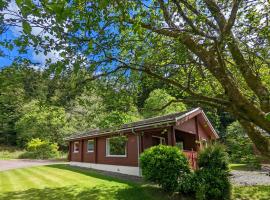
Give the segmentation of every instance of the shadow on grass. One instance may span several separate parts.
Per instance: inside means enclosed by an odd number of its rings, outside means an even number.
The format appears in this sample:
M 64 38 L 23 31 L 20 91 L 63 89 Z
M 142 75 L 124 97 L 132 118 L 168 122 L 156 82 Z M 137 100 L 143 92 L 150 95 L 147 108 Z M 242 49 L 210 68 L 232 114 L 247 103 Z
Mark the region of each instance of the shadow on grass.
M 127 185 L 125 187 L 118 185 L 106 185 L 100 184 L 93 187 L 81 186 L 77 184 L 61 187 L 47 187 L 42 189 L 38 189 L 32 188 L 27 190 L 21 191 L 7 192 L 0 195 L 0 200 L 17 200 L 21 199 L 30 200 L 40 200 L 38 199 L 47 200 L 53 199 L 56 200 L 89 200 L 104 199 L 111 200 L 109 199 L 130 200 L 140 200 L 144 199 L 148 200 L 156 200 L 169 199 L 168 195 L 162 192 L 159 188 L 148 185 L 144 185 L 100 174 L 87 169 L 75 167 L 63 164 L 57 164 L 55 165 L 49 165 L 45 167 L 47 167 L 70 171 L 82 174 L 107 181 L 112 181 L 118 183 L 123 183 Z

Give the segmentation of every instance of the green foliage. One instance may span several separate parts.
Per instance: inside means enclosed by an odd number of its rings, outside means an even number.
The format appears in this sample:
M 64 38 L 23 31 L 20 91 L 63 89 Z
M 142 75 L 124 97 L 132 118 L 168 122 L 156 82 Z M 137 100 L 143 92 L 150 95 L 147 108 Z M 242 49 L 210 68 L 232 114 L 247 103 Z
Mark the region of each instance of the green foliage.
M 230 161 L 233 163 L 245 163 L 250 165 L 250 167 L 254 166 L 256 169 L 256 165 L 258 167 L 259 162 L 254 153 L 254 147 L 252 142 L 247 136 L 245 131 L 242 127 L 238 121 L 231 123 L 227 128 L 226 133 L 225 143 L 227 147 L 227 152 L 229 153 Z
M 172 101 L 174 101 L 177 99 L 176 98 L 167 93 L 166 90 L 162 89 L 155 89 L 150 93 L 148 98 L 146 100 L 144 106 L 143 114 L 146 118 L 149 117 L 158 116 L 166 114 L 184 111 L 186 110 L 186 105 L 180 102 L 174 102 L 169 105 L 163 109 L 162 108 Z
M 18 159 L 21 154 L 25 153 L 25 151 L 14 146 L 2 146 L 1 144 L 0 149 L 0 160 Z
M 201 200 L 205 200 L 210 199 L 215 200 L 230 199 L 231 189 L 228 170 L 229 168 L 228 160 L 228 156 L 223 145 L 216 144 L 208 147 L 199 153 L 198 160 L 198 165 L 199 169 L 195 173 L 195 178 L 197 185 L 195 193 L 196 199 Z
M 219 169 L 202 169 L 195 172 L 195 179 L 197 184 L 195 186 L 195 196 L 197 200 L 209 200 L 207 199 L 216 200 L 229 200 L 231 195 L 231 186 L 228 173 Z
M 24 158 L 39 159 L 43 159 L 54 158 L 58 156 L 59 154 L 58 150 L 58 146 L 56 143 L 52 143 L 46 140 L 42 140 L 38 138 L 36 138 L 29 141 L 26 146 L 26 151 L 24 154 L 20 155 L 20 158 Z
M 141 118 L 140 117 L 138 113 L 132 111 L 127 113 L 119 111 L 113 111 L 111 112 L 106 114 L 103 119 L 100 120 L 99 127 L 104 128 L 114 127 L 116 128 L 126 123 L 137 121 Z
M 213 144 L 215 145 L 210 145 L 210 146 L 204 149 L 200 152 L 199 153 L 198 160 L 198 164 L 199 168 L 203 169 L 207 169 L 212 170 L 210 169 L 216 170 L 218 170 L 216 169 L 226 171 L 230 168 L 228 168 L 229 161 L 227 151 L 226 153 L 225 148 L 223 145 L 219 144 Z
M 140 165 L 142 169 L 142 173 L 144 178 L 155 183 L 159 185 L 166 191 L 173 192 L 178 186 L 178 181 L 185 177 L 186 174 L 190 173 L 190 170 L 188 161 L 184 154 L 177 148 L 175 147 L 166 146 L 162 145 L 158 145 L 150 148 L 143 152 L 140 157 Z
M 30 139 L 37 137 L 44 140 L 48 140 L 53 142 L 57 142 L 58 144 L 63 145 L 63 138 L 68 132 L 68 127 L 66 115 L 64 108 L 53 106 L 48 106 L 37 101 L 33 101 L 28 104 L 24 105 L 23 110 L 23 115 L 16 124 L 16 128 L 18 132 L 19 143 L 23 146 L 25 142 L 32 140 Z
M 207 199 L 215 200 L 230 199 L 231 189 L 228 170 L 228 156 L 223 146 L 215 144 L 208 147 L 201 151 L 198 157 L 198 165 L 199 169 L 194 172 L 181 181 L 179 185 L 178 190 L 181 194 L 193 196 L 199 200 L 209 200 Z

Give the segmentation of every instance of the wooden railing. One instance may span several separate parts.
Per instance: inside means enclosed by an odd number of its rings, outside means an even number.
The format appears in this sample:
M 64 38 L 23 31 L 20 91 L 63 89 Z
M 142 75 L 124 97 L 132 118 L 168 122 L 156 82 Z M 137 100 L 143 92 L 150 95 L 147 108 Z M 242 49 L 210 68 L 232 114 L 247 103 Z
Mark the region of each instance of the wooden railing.
M 192 168 L 195 169 L 197 168 L 197 152 L 195 151 L 191 151 L 183 150 L 183 152 L 186 156 L 187 157 Z

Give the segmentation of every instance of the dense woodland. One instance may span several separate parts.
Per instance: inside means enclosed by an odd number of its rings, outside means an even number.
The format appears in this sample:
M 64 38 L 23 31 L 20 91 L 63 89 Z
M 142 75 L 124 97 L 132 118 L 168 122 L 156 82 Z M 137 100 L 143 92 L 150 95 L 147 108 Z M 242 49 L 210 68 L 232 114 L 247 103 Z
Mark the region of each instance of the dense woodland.
M 1 41 L 2 48 L 11 51 L 15 49 L 20 53 L 13 60 L 13 66 L 1 69 L 1 132 L 3 141 L 15 143 L 15 140 L 22 143 L 34 134 L 60 142 L 66 134 L 91 128 L 112 126 L 146 117 L 200 106 L 204 109 L 221 136 L 225 135 L 227 125 L 235 120 L 239 122 L 260 153 L 270 158 L 270 95 L 269 14 L 270 6 L 268 0 L 241 1 L 212 0 L 134 1 L 103 0 L 91 1 L 32 1 L 16 0 L 11 8 L 7 2 L 1 2 L 1 33 L 5 34 L 15 26 L 19 34 L 15 37 L 7 37 Z M 59 57 L 56 61 L 48 57 L 45 63 L 37 63 L 26 57 L 20 56 L 30 51 L 45 55 L 54 53 Z M 1 51 L 3 57 L 6 51 Z
M 128 76 L 114 77 L 108 78 L 106 77 L 91 81 L 86 84 L 80 84 L 80 80 L 84 79 L 87 74 L 64 73 L 58 76 L 53 76 L 46 70 L 37 70 L 28 66 L 18 65 L 14 65 L 2 69 L 0 74 L 1 86 L 1 94 L 0 98 L 1 144 L 17 145 L 22 147 L 32 138 L 48 139 L 61 145 L 64 146 L 63 139 L 67 135 L 85 131 L 96 128 L 102 128 L 118 126 L 122 124 L 142 119 L 170 113 L 183 111 L 202 105 L 194 104 L 173 103 L 168 106 L 164 107 L 168 103 L 175 99 L 173 88 L 168 88 L 164 85 L 138 72 L 133 73 Z M 209 107 L 203 107 L 215 127 L 223 137 L 226 131 L 226 126 L 234 120 L 229 114 Z

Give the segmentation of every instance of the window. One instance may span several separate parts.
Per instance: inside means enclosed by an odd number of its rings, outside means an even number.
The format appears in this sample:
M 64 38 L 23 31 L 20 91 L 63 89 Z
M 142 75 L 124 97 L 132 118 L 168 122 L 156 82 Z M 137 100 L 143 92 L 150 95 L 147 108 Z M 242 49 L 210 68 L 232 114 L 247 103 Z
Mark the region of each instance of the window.
M 78 153 L 79 151 L 79 142 L 74 142 L 74 153 Z
M 164 137 L 154 136 L 152 136 L 152 146 L 154 146 L 162 144 L 162 145 L 166 145 L 166 142 Z
M 93 152 L 94 150 L 94 140 L 88 140 L 87 147 L 87 152 Z
M 183 141 L 178 141 L 177 140 L 176 145 L 180 150 L 184 150 L 184 146 Z
M 123 136 L 119 136 L 121 137 L 117 137 L 107 138 L 106 143 L 106 156 L 117 157 L 126 157 L 127 141 L 127 137 Z

